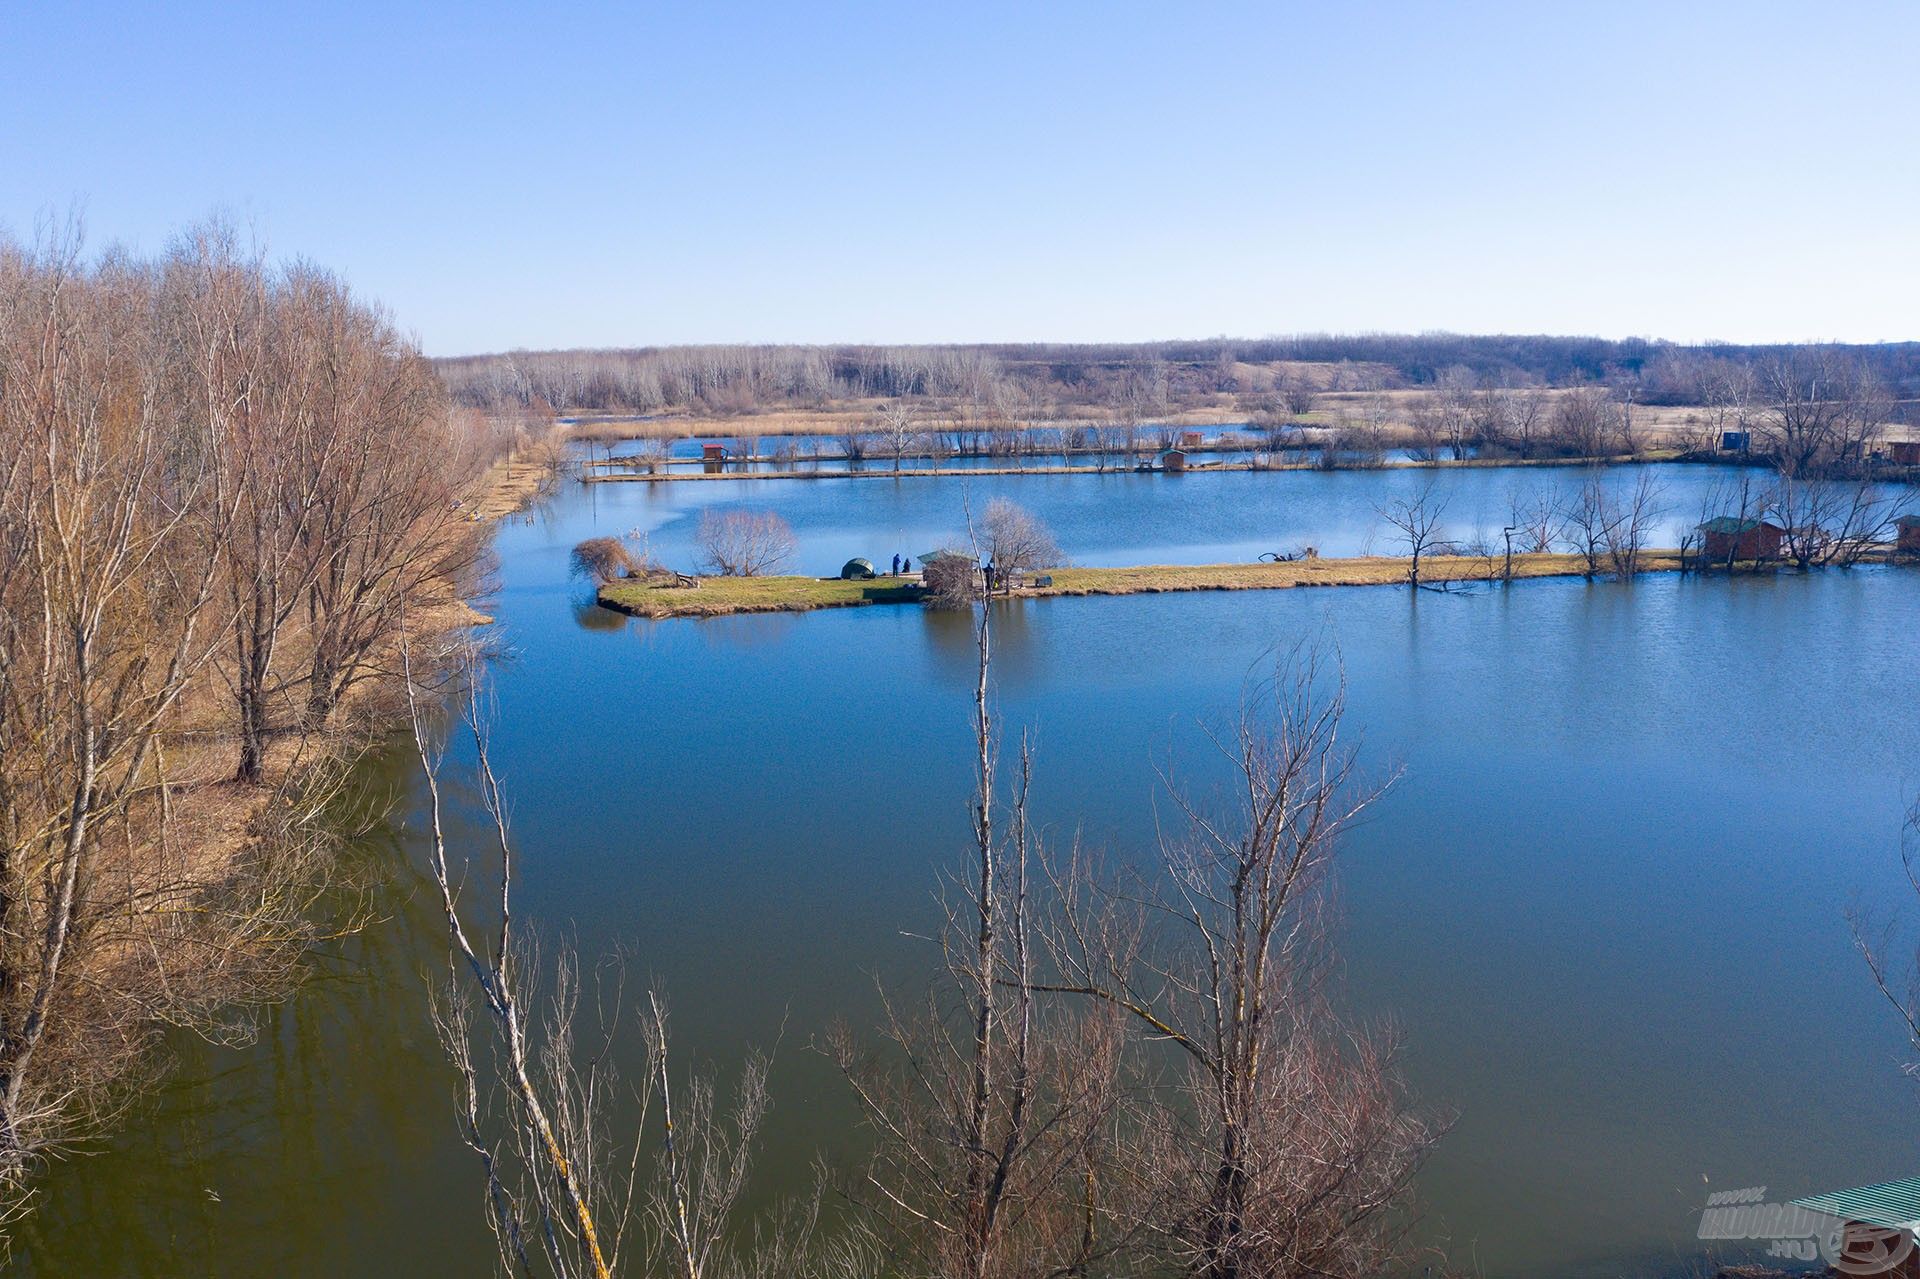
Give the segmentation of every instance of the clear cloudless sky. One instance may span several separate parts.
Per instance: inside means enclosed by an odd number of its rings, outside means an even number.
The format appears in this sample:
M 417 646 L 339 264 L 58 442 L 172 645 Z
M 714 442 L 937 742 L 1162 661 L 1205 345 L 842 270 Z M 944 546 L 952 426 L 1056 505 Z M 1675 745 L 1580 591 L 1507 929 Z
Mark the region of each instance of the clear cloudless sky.
M 1583 333 L 1751 341 L 1920 339 L 1920 2 L 1696 0 L 1686 3 L 1010 3 L 355 4 L 40 3 L 0 3 L 0 228 L 29 240 L 42 219 L 81 210 L 90 241 L 159 251 L 181 226 L 220 210 L 252 229 L 276 256 L 313 258 L 387 304 L 432 354 L 524 347 L 728 341 L 1124 340 L 1354 330 Z

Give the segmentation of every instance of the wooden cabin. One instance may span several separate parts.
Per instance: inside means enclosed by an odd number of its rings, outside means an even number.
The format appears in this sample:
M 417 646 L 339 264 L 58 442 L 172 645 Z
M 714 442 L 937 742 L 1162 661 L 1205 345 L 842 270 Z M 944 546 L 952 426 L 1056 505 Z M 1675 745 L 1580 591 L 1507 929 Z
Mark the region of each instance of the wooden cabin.
M 1703 555 L 1710 561 L 1760 561 L 1780 559 L 1785 528 L 1767 520 L 1721 516 L 1696 527 L 1703 536 Z
M 1908 514 L 1900 516 L 1895 522 L 1896 536 L 1896 552 L 1903 555 L 1920 555 L 1920 515 Z
M 1161 453 L 1159 457 L 1159 466 L 1162 471 L 1169 472 L 1182 472 L 1187 469 L 1188 455 L 1185 449 L 1179 448 L 1170 448 Z
M 724 443 L 703 443 L 702 448 L 702 460 L 712 461 L 716 460 L 723 461 L 728 459 L 728 449 Z
M 1887 446 L 1887 454 L 1889 461 L 1896 465 L 1909 466 L 1920 465 L 1920 441 L 1903 440 L 1890 442 Z
M 1202 445 L 1204 441 L 1204 431 L 1183 431 L 1180 438 L 1181 447 L 1196 447 Z

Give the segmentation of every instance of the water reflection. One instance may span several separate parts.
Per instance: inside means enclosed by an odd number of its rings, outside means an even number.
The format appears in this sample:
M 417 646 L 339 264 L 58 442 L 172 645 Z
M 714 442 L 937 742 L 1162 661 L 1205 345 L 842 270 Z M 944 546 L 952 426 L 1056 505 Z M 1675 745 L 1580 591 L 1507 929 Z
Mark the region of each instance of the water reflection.
M 603 608 L 591 598 L 574 600 L 573 615 L 576 623 L 582 630 L 603 632 L 624 630 L 630 618 L 624 614 Z

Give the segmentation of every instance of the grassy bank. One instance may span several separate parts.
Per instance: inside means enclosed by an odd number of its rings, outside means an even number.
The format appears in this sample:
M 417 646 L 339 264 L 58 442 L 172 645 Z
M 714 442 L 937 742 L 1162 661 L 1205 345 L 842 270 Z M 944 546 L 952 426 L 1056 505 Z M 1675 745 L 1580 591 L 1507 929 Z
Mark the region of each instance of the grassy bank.
M 560 455 L 559 444 L 550 440 L 542 440 L 508 459 L 497 460 L 475 483 L 466 500 L 472 517 L 483 522 L 521 511 L 550 489 L 556 478 Z
M 1020 597 L 1115 595 L 1170 592 L 1290 589 L 1299 587 L 1405 585 L 1411 563 L 1403 557 L 1359 557 L 1275 563 L 1061 569 L 1053 571 L 1051 586 L 1026 588 L 1015 593 Z M 913 603 L 921 597 L 916 578 L 883 578 L 868 582 L 781 576 L 750 578 L 706 578 L 694 589 L 630 582 L 613 583 L 599 589 L 600 605 L 641 618 L 708 617 L 747 612 L 792 612 L 883 603 Z M 1443 586 L 1498 580 L 1505 566 L 1501 557 L 1441 556 L 1422 558 L 1422 583 Z M 1568 554 L 1514 555 L 1513 578 L 1582 576 L 1587 570 L 1584 557 Z M 1643 551 L 1642 572 L 1676 571 L 1681 565 L 1678 551 Z

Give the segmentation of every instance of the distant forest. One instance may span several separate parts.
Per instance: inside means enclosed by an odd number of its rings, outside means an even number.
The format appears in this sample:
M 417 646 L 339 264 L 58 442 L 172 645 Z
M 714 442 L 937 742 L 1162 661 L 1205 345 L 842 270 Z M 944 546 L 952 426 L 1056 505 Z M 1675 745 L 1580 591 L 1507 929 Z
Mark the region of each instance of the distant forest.
M 601 350 L 519 351 L 438 360 L 438 367 L 456 401 L 482 408 L 530 407 L 640 414 L 680 410 L 726 415 L 879 397 L 1003 403 L 1011 397 L 1032 413 L 1061 405 L 1179 406 L 1209 396 L 1283 394 L 1291 386 L 1323 391 L 1374 391 L 1464 384 L 1513 387 L 1603 385 L 1652 405 L 1705 403 L 1729 373 L 1752 372 L 1808 354 L 1807 346 L 1682 345 L 1649 339 L 1435 334 L 1298 335 L 1246 341 L 1222 338 L 1140 344 L 1014 344 L 935 346 L 688 346 Z M 1821 347 L 1822 356 L 1842 358 L 1896 400 L 1920 399 L 1920 342 Z

